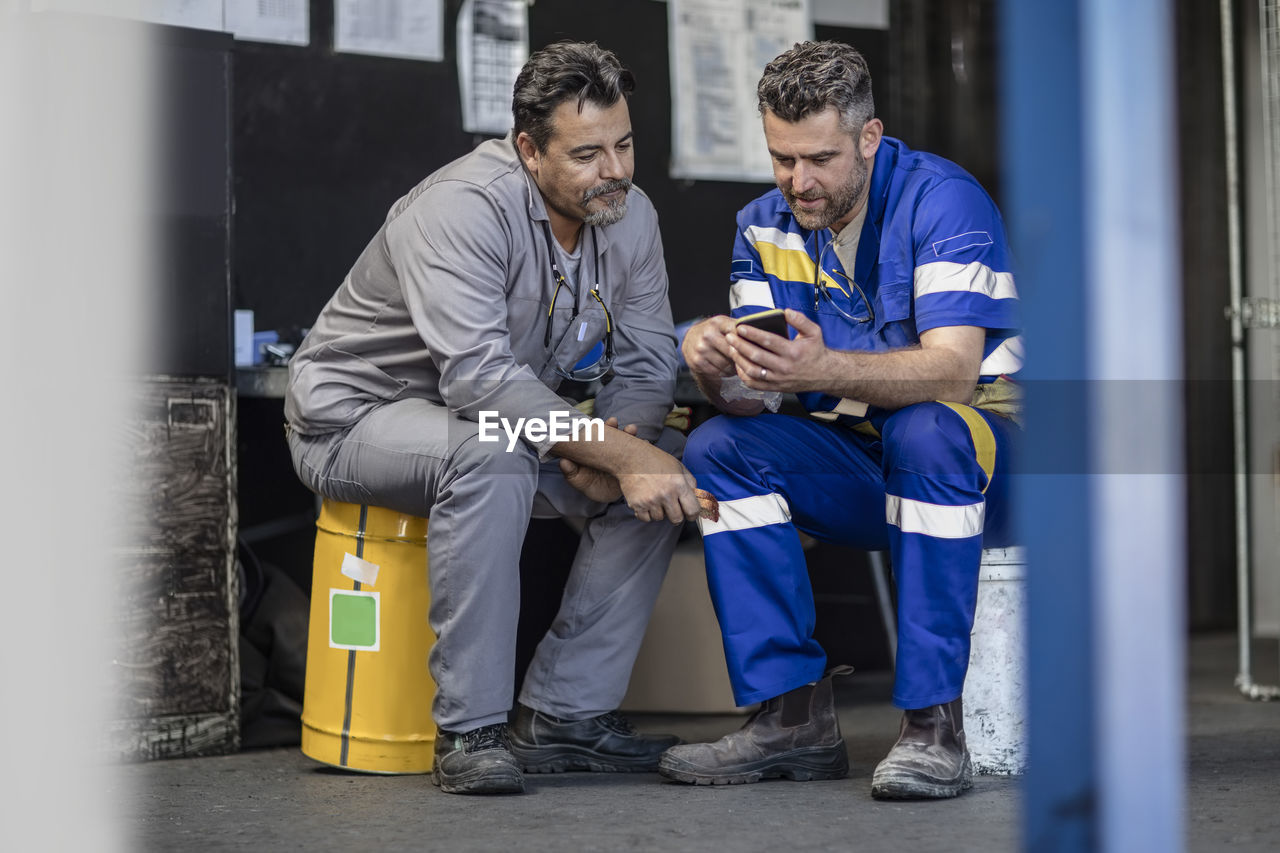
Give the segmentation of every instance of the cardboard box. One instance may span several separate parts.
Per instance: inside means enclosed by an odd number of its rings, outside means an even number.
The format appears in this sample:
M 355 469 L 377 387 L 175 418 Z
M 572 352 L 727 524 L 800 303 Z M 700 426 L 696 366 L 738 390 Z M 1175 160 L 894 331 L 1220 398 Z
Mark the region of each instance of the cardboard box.
M 629 688 L 621 706 L 625 711 L 672 713 L 746 713 L 750 708 L 738 708 L 734 702 L 727 672 L 719 627 L 709 595 L 701 542 L 699 538 L 679 544 L 673 557 L 633 670 Z

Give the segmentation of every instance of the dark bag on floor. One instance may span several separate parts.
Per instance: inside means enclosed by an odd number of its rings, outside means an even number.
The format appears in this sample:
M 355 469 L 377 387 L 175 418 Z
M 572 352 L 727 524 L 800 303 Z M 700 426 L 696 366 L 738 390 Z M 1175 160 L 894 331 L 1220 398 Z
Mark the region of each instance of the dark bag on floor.
M 298 745 L 300 740 L 309 612 L 308 597 L 285 572 L 272 564 L 259 561 L 249 548 L 241 543 L 239 550 L 241 573 L 241 621 L 239 642 L 241 677 L 241 748 Z

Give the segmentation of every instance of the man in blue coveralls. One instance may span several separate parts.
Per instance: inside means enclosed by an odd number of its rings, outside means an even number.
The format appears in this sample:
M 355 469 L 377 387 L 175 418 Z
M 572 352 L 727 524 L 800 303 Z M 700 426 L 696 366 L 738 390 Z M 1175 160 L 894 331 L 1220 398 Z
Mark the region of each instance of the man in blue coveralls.
M 731 682 L 738 704 L 763 703 L 742 729 L 713 743 L 674 746 L 661 757 L 660 772 L 669 779 L 698 784 L 744 783 L 774 776 L 799 780 L 842 778 L 849 771 L 831 686 L 825 653 L 813 637 L 815 607 L 799 535 L 890 553 L 898 596 L 898 645 L 893 702 L 904 710 L 899 738 L 873 775 L 872 796 L 887 799 L 954 797 L 970 786 L 971 768 L 963 731 L 962 702 L 981 551 L 1007 538 L 1009 454 L 1015 435 L 1016 394 L 1009 376 L 1021 366 L 1016 294 L 1003 224 L 995 204 L 973 177 L 954 164 L 883 135 L 864 58 L 847 44 L 800 43 L 768 64 L 758 86 L 759 107 L 777 186 L 738 214 L 730 280 L 730 315 L 709 318 L 690 329 L 682 351 L 703 392 L 722 412 L 691 435 L 683 460 L 701 486 L 719 498 L 719 518 L 701 520 L 710 589 L 721 627 Z M 738 318 L 772 308 L 785 309 L 786 336 L 735 323 Z M 772 414 L 782 393 L 795 393 L 808 417 Z

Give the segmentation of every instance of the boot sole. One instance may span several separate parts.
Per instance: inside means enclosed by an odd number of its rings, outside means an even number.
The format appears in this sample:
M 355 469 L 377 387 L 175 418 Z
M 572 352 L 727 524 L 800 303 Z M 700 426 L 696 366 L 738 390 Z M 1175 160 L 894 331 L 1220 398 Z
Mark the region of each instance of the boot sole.
M 961 776 L 958 780 L 942 780 L 907 777 L 873 780 L 871 791 L 872 797 L 879 800 L 916 800 L 953 798 L 972 787 L 972 768 L 967 756 Z
M 780 778 L 796 781 L 820 781 L 841 779 L 847 777 L 849 766 L 845 745 L 842 739 L 837 746 L 788 752 L 785 758 L 767 758 L 713 771 L 701 768 L 669 755 L 663 755 L 658 766 L 659 774 L 674 781 L 697 785 L 725 785 L 754 783 L 765 779 Z
M 524 781 L 520 771 L 511 767 L 509 772 L 505 770 L 496 773 L 492 771 L 470 777 L 448 778 L 437 769 L 433 769 L 431 776 L 432 784 L 438 787 L 444 792 L 454 794 L 512 794 L 524 792 Z
M 629 772 L 655 772 L 658 768 L 658 760 L 656 756 L 652 758 L 631 758 L 616 756 L 607 756 L 584 748 L 566 747 L 547 748 L 523 747 L 513 743 L 510 751 L 526 773 L 553 773 L 577 771 L 622 773 Z

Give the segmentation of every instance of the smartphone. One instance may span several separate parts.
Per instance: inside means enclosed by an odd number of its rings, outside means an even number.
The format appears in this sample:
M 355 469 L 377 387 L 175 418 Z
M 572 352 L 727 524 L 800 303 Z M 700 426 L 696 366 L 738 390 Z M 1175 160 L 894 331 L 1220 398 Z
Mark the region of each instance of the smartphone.
M 737 320 L 736 325 L 749 325 L 783 337 L 788 337 L 788 325 L 785 318 L 784 310 L 775 308 L 747 315 Z

